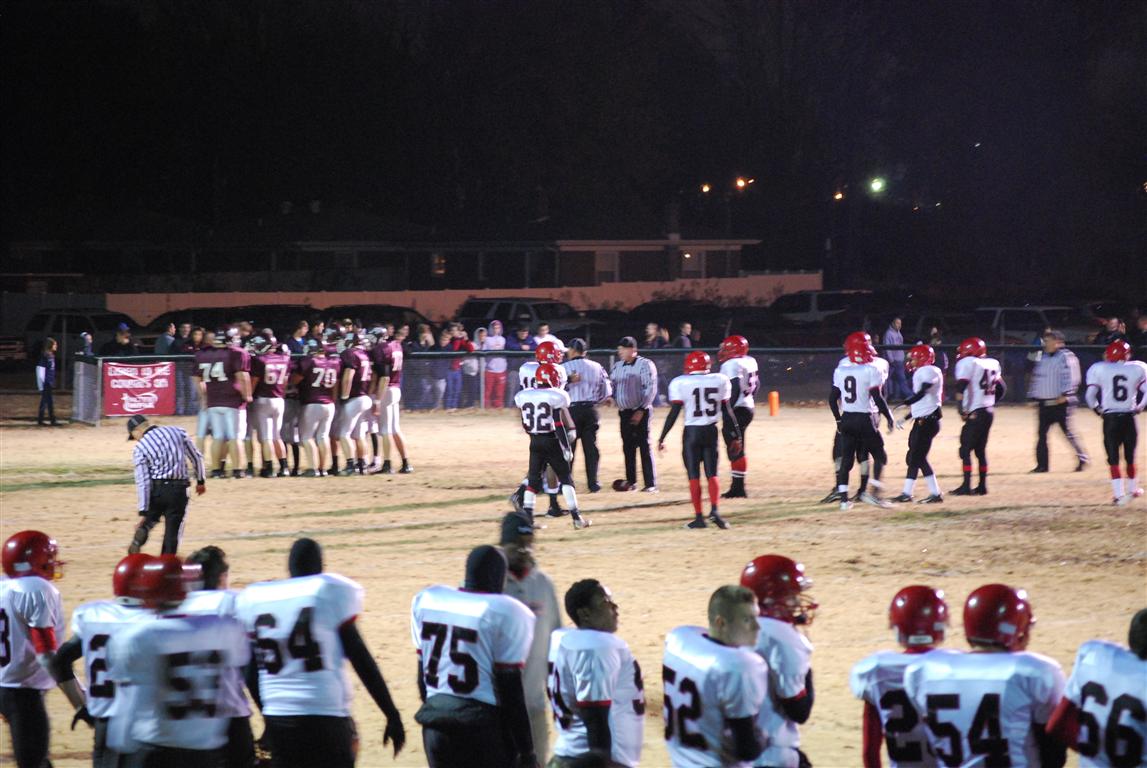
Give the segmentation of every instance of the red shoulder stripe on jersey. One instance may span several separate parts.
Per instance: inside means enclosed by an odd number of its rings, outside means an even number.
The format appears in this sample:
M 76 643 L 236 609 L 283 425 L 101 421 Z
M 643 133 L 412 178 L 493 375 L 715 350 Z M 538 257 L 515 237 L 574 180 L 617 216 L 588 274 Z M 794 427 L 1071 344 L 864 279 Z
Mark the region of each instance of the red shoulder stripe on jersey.
M 519 670 L 524 669 L 526 663 L 522 662 L 523 663 L 495 663 L 495 670 Z
M 344 621 L 340 626 L 340 629 L 347 626 L 355 623 L 357 619 L 357 614 Z
M 673 404 L 677 404 L 684 405 L 684 401 L 680 400 L 672 400 L 671 403 Z
M 611 699 L 602 701 L 579 701 L 575 703 L 575 706 L 582 708 L 597 708 L 610 707 L 612 703 Z
M 54 653 L 58 647 L 55 636 L 55 631 L 53 627 L 29 627 L 30 639 L 37 654 Z
M 784 701 L 798 701 L 802 699 L 807 696 L 807 690 L 803 688 L 800 692 L 791 697 L 781 700 Z
M 1079 709 L 1072 701 L 1065 697 L 1059 703 L 1056 709 L 1051 716 L 1046 726 L 1046 732 L 1060 743 L 1074 748 L 1077 742 L 1080 728 Z

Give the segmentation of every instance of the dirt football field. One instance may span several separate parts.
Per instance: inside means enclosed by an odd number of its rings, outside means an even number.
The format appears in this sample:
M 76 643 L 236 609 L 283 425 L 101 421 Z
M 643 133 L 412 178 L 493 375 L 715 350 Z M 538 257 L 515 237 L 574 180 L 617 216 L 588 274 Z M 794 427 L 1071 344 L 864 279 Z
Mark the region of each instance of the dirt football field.
M 1084 409 L 1075 418 L 1094 463 L 1079 474 L 1063 435 L 1053 435 L 1050 474 L 1028 475 L 1034 465 L 1035 413 L 1026 407 L 1000 408 L 989 445 L 992 472 L 988 497 L 947 497 L 944 504 L 883 510 L 859 504 L 848 513 L 818 502 L 831 487 L 831 417 L 827 409 L 784 407 L 776 418 L 761 409 L 747 436 L 749 498 L 722 505 L 732 530 L 684 530 L 691 513 L 677 427 L 658 463 L 660 494 L 612 492 L 610 482 L 623 473 L 615 411 L 602 410 L 602 493 L 586 494 L 580 460 L 575 470 L 582 510 L 594 524 L 576 533 L 565 518 L 537 533 L 536 558 L 561 595 L 577 578 L 596 577 L 611 587 L 621 611 L 620 632 L 646 672 L 647 712 L 643 766 L 668 766 L 662 738 L 660 665 L 664 634 L 676 625 L 704 623 L 708 596 L 718 585 L 737 582 L 743 565 L 758 554 L 781 553 L 805 563 L 820 608 L 808 633 L 815 646 L 816 707 L 802 731 L 803 748 L 818 768 L 859 766 L 862 705 L 848 692 L 848 670 L 863 656 L 891 645 L 886 608 L 896 589 L 917 582 L 945 589 L 953 615 L 948 646 L 966 649 L 960 621 L 963 599 L 977 585 L 999 581 L 1028 589 L 1038 621 L 1030 647 L 1070 668 L 1076 648 L 1091 637 L 1125 642 L 1129 619 L 1147 603 L 1147 497 L 1115 508 L 1103 456 L 1100 421 Z M 232 587 L 285 576 L 287 548 L 298 535 L 316 538 L 325 548 L 327 569 L 354 579 L 366 589 L 366 608 L 358 624 L 391 687 L 407 727 L 408 745 L 396 761 L 382 746 L 382 718 L 356 680 L 355 713 L 362 741 L 360 766 L 424 765 L 409 625 L 411 597 L 431 583 L 459 584 L 467 551 L 479 543 L 496 543 L 500 518 L 526 466 L 527 442 L 513 411 L 403 414 L 414 474 L 371 477 L 210 481 L 206 496 L 191 501 L 181 555 L 210 543 L 225 548 L 232 567 Z M 57 538 L 68 567 L 60 586 L 67 616 L 81 602 L 110 596 L 112 570 L 130 541 L 137 510 L 124 421 L 51 429 L 31 426 L 35 403 L 31 396 L 0 397 L 0 536 L 35 527 Z M 90 730 L 69 731 L 70 713 L 61 692 L 49 693 L 53 760 L 57 767 L 89 765 Z M 959 485 L 958 420 L 951 405 L 930 456 L 946 492 Z M 892 461 L 886 476 L 893 496 L 903 480 L 907 431 L 886 438 Z M 0 763 L 12 761 L 3 728 Z M 163 420 L 193 430 L 192 418 Z M 147 550 L 157 552 L 161 530 L 156 530 Z M 722 456 L 722 489 L 728 485 L 728 467 Z M 667 411 L 654 414 L 655 436 Z

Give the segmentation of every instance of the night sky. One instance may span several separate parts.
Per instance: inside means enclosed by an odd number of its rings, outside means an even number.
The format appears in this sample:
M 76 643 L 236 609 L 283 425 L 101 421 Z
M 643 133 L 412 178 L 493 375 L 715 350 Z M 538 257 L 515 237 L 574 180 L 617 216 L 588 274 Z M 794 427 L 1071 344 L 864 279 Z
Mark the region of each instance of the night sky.
M 285 200 L 338 202 L 458 240 L 658 236 L 675 220 L 684 236 L 747 234 L 765 241 L 752 266 L 827 268 L 848 284 L 968 284 L 968 275 L 1007 272 L 1044 294 L 1072 284 L 1101 288 L 1115 271 L 1144 288 L 1147 241 L 1147 2 L 785 2 L 654 0 L 624 2 L 502 1 L 189 0 L 53 2 L 6 2 L 3 12 L 3 240 L 82 237 L 85 226 L 131 206 L 213 225 L 264 216 Z M 836 262 L 824 265 L 825 239 L 832 237 Z M 732 188 L 736 176 L 755 180 L 741 193 Z M 876 176 L 887 182 L 879 196 L 867 191 Z

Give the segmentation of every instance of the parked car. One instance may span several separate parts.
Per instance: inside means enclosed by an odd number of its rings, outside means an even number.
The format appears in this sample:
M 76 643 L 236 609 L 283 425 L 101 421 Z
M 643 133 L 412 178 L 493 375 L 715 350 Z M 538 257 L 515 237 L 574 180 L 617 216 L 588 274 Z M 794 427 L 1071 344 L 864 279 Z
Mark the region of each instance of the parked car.
M 541 298 L 507 297 L 496 298 L 469 299 L 462 306 L 456 316 L 456 321 L 462 323 L 470 333 L 479 325 L 486 326 L 493 320 L 500 320 L 508 333 L 519 324 L 527 324 L 533 332 L 540 322 L 549 323 L 551 333 L 565 341 L 578 337 L 585 339 L 590 345 L 594 344 L 592 332 L 603 327 L 603 322 L 590 319 L 567 303 Z
M 974 310 L 976 329 L 980 336 L 990 343 L 1032 344 L 1045 328 L 1050 327 L 1062 331 L 1068 344 L 1087 344 L 1098 329 L 1094 321 L 1082 316 L 1080 312 L 1072 307 L 1061 305 L 1025 305 L 1021 306 L 994 306 L 980 307 Z
M 769 305 L 770 310 L 784 320 L 792 323 L 803 324 L 820 323 L 833 316 L 849 310 L 865 309 L 872 296 L 870 291 L 858 290 L 815 291 L 810 290 L 782 295 Z
M 639 335 L 644 324 L 654 322 L 668 331 L 671 339 L 676 337 L 679 323 L 687 321 L 702 331 L 707 337 L 723 339 L 729 332 L 730 311 L 710 302 L 678 299 L 647 302 L 637 306 L 629 313 L 629 323 L 635 327 L 634 335 Z
M 342 319 L 347 318 L 360 321 L 368 328 L 374 325 L 388 322 L 394 324 L 396 328 L 404 324 L 409 324 L 412 335 L 418 324 L 425 323 L 431 328 L 432 333 L 437 337 L 439 326 L 411 307 L 380 304 L 362 304 L 358 305 L 339 305 L 320 310 L 317 315 L 329 319 Z
M 29 357 L 38 357 L 44 337 L 53 337 L 60 345 L 60 355 L 70 357 L 83 347 L 79 335 L 85 331 L 93 336 L 93 349 L 97 350 L 105 343 L 113 339 L 119 324 L 126 324 L 136 337 L 141 328 L 129 315 L 97 308 L 61 308 L 40 310 L 25 324 L 24 347 Z

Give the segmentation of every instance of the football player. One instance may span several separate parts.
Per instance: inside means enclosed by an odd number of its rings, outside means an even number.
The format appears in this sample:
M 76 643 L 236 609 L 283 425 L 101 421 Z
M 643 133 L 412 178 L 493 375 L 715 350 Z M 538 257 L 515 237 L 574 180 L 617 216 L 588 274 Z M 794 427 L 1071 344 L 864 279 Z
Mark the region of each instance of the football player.
M 367 449 L 367 422 L 365 417 L 374 405 L 371 398 L 373 373 L 371 357 L 362 348 L 362 337 L 357 334 L 349 334 L 345 339 L 345 348 L 340 356 L 341 367 L 338 430 L 337 435 L 347 464 L 341 474 L 347 476 L 365 474 Z
M 574 528 L 581 529 L 590 526 L 590 521 L 579 514 L 569 462 L 572 457 L 571 443 L 572 419 L 569 413 L 570 396 L 560 386 L 560 367 L 549 363 L 540 365 L 534 375 L 535 388 L 521 390 L 515 396 L 514 401 L 520 411 L 523 430 L 530 435 L 530 452 L 528 482 L 523 501 L 523 509 L 532 519 L 537 492 L 543 490 L 543 473 L 547 467 L 552 468 L 560 483 L 561 491 L 568 505 Z M 551 508 L 546 515 L 561 516 L 564 512 Z
M 900 590 L 894 597 L 889 610 L 889 627 L 895 630 L 897 642 L 903 647 L 903 651 L 880 651 L 862 660 L 853 667 L 850 678 L 850 686 L 855 696 L 864 701 L 862 757 L 864 768 L 881 768 L 881 742 L 886 744 L 890 766 L 894 767 L 935 766 L 936 762 L 929 752 L 924 727 L 904 690 L 903 679 L 905 668 L 925 654 L 934 651 L 944 640 L 948 620 L 948 608 L 943 591 L 920 585 L 913 585 Z
M 151 612 L 143 610 L 141 601 L 129 595 L 129 588 L 142 566 L 154 559 L 152 555 L 134 554 L 125 557 L 118 563 L 113 576 L 113 600 L 98 600 L 79 605 L 72 614 L 70 638 L 61 645 L 53 660 L 51 672 L 57 682 L 74 679 L 73 664 L 82 657 L 88 686 L 85 711 L 94 721 L 94 739 L 92 757 L 94 768 L 119 768 L 120 756 L 107 745 L 108 723 L 117 702 L 117 687 L 108 674 L 108 644 L 113 636 L 134 621 L 151 617 Z M 83 716 L 78 711 L 72 726 Z
M 49 723 L 44 701 L 45 692 L 57 685 L 50 672 L 63 630 L 63 613 L 61 595 L 52 582 L 62 577 L 62 566 L 56 541 L 40 531 L 26 530 L 14 534 L 5 541 L 1 557 L 5 578 L 0 580 L 0 666 L 0 713 L 9 725 L 11 736 L 10 744 L 18 768 L 39 768 L 46 763 L 49 749 Z M 84 694 L 73 675 L 57 683 L 77 713 L 77 718 L 93 724 L 84 707 Z
M 853 344 L 871 347 L 871 360 L 868 364 L 877 368 L 881 374 L 881 395 L 889 375 L 889 365 L 887 360 L 877 355 L 870 334 L 858 330 L 846 337 L 843 347 L 846 353 L 838 363 L 838 367 L 854 365 L 846 352 Z M 839 473 L 843 455 L 842 434 L 837 428 L 834 433 L 832 452 L 834 470 L 832 490 L 820 502 L 829 503 L 848 500 L 836 488 L 836 474 Z M 867 491 L 870 475 L 871 464 L 869 454 L 863 444 L 857 450 L 855 459 L 859 467 L 859 486 L 853 501 L 860 501 Z M 879 412 L 874 400 L 870 400 L 870 409 L 875 429 L 879 432 Z
M 177 610 L 185 596 L 188 582 L 199 577 L 198 566 L 185 566 L 178 556 L 168 554 L 155 557 L 131 574 L 126 587 L 127 595 L 140 601 L 148 616 L 129 623 L 111 637 L 108 647 L 108 675 L 118 689 L 108 728 L 108 745 L 117 752 L 130 755 L 128 766 L 143 768 L 205 768 L 216 766 L 226 739 L 230 718 L 224 714 L 220 682 L 229 669 L 242 668 L 250 659 L 250 646 L 241 626 L 234 618 L 210 615 L 187 616 Z
M 797 628 L 811 625 L 818 605 L 805 593 L 812 585 L 801 564 L 781 555 L 764 555 L 756 558 L 743 568 L 740 583 L 754 594 L 759 608 L 759 631 L 755 649 L 768 667 L 768 695 L 760 709 L 758 724 L 769 744 L 754 765 L 790 768 L 809 765 L 808 760 L 801 751 L 798 726 L 808 721 L 815 699 L 811 663 L 812 643 Z
M 229 588 L 229 566 L 224 552 L 218 546 L 207 546 L 190 554 L 185 562 L 199 567 L 201 576 L 193 591 L 189 592 L 179 610 L 181 614 L 200 615 L 215 615 L 237 619 L 236 604 L 238 592 Z M 224 669 L 220 684 L 221 691 L 220 713 L 229 718 L 223 763 L 223 768 L 250 768 L 254 760 L 254 740 L 249 720 L 251 712 L 244 690 L 244 681 L 251 678 L 247 676 L 248 669 L 229 667 Z
M 226 478 L 225 463 L 228 451 L 232 462 L 232 474 L 236 479 L 245 477 L 246 458 L 242 440 L 247 430 L 247 408 L 252 399 L 249 354 L 237 345 L 238 331 L 233 328 L 217 335 L 216 346 L 202 348 L 195 353 L 195 370 L 192 375 L 197 382 L 201 406 L 206 412 L 213 441 L 211 453 L 214 466 L 211 477 L 221 479 Z
M 664 698 L 663 713 L 667 746 L 672 765 L 676 768 L 699 766 L 756 765 L 768 739 L 756 723 L 762 709 L 768 683 L 765 662 L 752 650 L 758 636 L 757 608 L 753 593 L 742 586 L 728 585 L 719 588 L 712 594 L 708 606 L 708 630 L 698 626 L 681 626 L 669 631 L 665 641 L 662 671 Z
M 285 404 L 285 391 L 292 367 L 291 356 L 282 351 L 275 338 L 260 335 L 252 338 L 248 348 L 256 354 L 251 361 L 251 377 L 254 400 L 251 407 L 251 420 L 255 435 L 262 448 L 262 467 L 258 476 L 265 478 L 274 477 L 273 460 L 278 459 L 278 477 L 289 476 L 285 444 L 282 438 Z
M 874 491 L 860 493 L 860 500 L 879 507 L 888 507 L 887 502 L 880 498 L 881 476 L 887 461 L 883 438 L 878 430 L 873 408 L 887 420 L 890 431 L 893 423 L 892 416 L 881 392 L 886 377 L 874 363 L 875 350 L 870 341 L 854 334 L 846 350 L 847 365 L 843 359 L 834 371 L 832 388 L 829 399 L 829 407 L 836 422 L 841 444 L 841 462 L 837 475 L 837 499 L 843 511 L 851 508 L 848 493 L 848 479 L 854 460 L 860 451 L 866 452 L 873 460 L 871 485 Z
M 896 427 L 901 428 L 907 419 L 915 419 L 909 439 L 906 480 L 901 494 L 891 499 L 895 503 L 907 503 L 913 501 L 912 492 L 918 474 L 922 472 L 930 494 L 916 503 L 923 504 L 943 503 L 943 498 L 938 481 L 928 461 L 928 456 L 933 440 L 940 430 L 941 406 L 943 399 L 943 373 L 935 364 L 935 352 L 930 345 L 916 345 L 908 351 L 905 361 L 906 371 L 911 375 L 914 394 L 901 405 L 911 408 L 905 419 L 897 420 Z
M 1080 765 L 1086 768 L 1115 768 L 1147 765 L 1147 620 L 1147 608 L 1134 615 L 1130 625 L 1128 647 L 1101 640 L 1088 641 L 1080 647 L 1062 700 L 1048 722 L 1047 731 L 1062 743 L 1080 754 Z
M 568 382 L 568 373 L 563 365 L 564 355 L 564 348 L 551 341 L 542 341 L 535 350 L 535 360 L 523 363 L 518 370 L 520 391 L 537 388 L 536 374 L 539 367 L 547 363 L 553 365 L 558 372 L 559 380 L 555 387 L 564 391 Z M 564 515 L 558 501 L 558 495 L 561 491 L 560 484 L 552 468 L 544 475 L 545 491 L 549 497 L 549 508 L 547 514 L 555 517 Z M 524 511 L 525 492 L 529 481 L 528 475 L 510 498 L 510 502 L 516 511 Z M 569 422 L 572 429 L 573 420 Z
M 418 677 L 420 695 L 424 703 L 415 718 L 423 727 L 424 748 L 430 768 L 503 768 L 507 766 L 535 766 L 537 762 L 521 676 L 532 642 L 535 617 L 528 607 L 503 593 L 507 567 L 505 555 L 496 547 L 483 545 L 472 550 L 467 558 L 465 580 L 461 589 L 441 585 L 428 587 L 417 594 L 412 603 L 412 640 L 419 656 Z
M 573 584 L 564 596 L 565 610 L 577 628 L 555 630 L 550 639 L 548 691 L 558 734 L 555 750 L 557 768 L 565 768 L 573 759 L 592 751 L 611 756 L 612 765 L 635 768 L 640 762 L 646 704 L 641 669 L 626 642 L 617 636 L 618 608 L 610 591 L 596 579 L 584 579 Z
M 299 468 L 301 448 L 300 433 L 301 406 L 297 384 L 293 376 L 289 374 L 284 391 L 284 411 L 280 438 L 285 445 L 289 445 L 291 449 L 291 464 L 290 477 L 297 477 L 299 473 Z M 291 366 L 292 370 L 296 368 L 300 361 L 291 357 Z M 280 350 L 290 357 L 289 348 L 284 345 Z
M 702 499 L 700 476 L 702 462 L 707 482 L 710 505 L 709 520 L 722 530 L 730 527 L 720 515 L 718 508 L 719 483 L 717 477 L 718 446 L 716 424 L 722 413 L 726 421 L 726 435 L 733 436 L 728 448 L 733 456 L 742 451 L 739 423 L 730 406 L 732 391 L 731 382 L 725 374 L 711 372 L 711 359 L 707 353 L 696 349 L 687 355 L 684 364 L 684 374 L 673 379 L 668 390 L 672 405 L 658 440 L 658 452 L 665 453 L 664 441 L 684 407 L 685 412 L 682 454 L 687 474 L 695 517 L 685 527 L 692 529 L 706 528 L 707 524 L 702 512 Z
M 291 378 L 298 387 L 302 410 L 300 420 L 300 437 L 307 451 L 310 468 L 300 474 L 305 477 L 326 476 L 326 463 L 329 457 L 330 431 L 335 410 L 334 398 L 337 385 L 340 362 L 338 357 L 330 354 L 319 344 L 308 348 L 311 356 L 303 360 Z
M 390 443 L 392 439 L 401 459 L 399 473 L 408 474 L 414 471 L 407 458 L 405 438 L 400 426 L 401 381 L 404 364 L 404 352 L 401 341 L 397 339 L 383 340 L 388 332 L 384 331 L 372 352 L 377 382 L 375 392 L 375 412 L 379 419 L 383 461 L 379 471 L 384 474 L 392 474 Z
M 253 640 L 258 671 L 258 692 L 274 763 L 285 768 L 309 768 L 316 765 L 351 768 L 355 762 L 358 739 L 351 716 L 352 688 L 344 665 L 348 661 L 386 720 L 383 736 L 384 745 L 393 740 L 395 757 L 406 742 L 403 723 L 382 675 L 355 624 L 363 605 L 363 587 L 345 577 L 323 572 L 322 551 L 317 541 L 302 537 L 293 543 L 288 560 L 289 578 L 249 585 L 237 598 L 236 613 Z
M 986 445 L 994 417 L 994 408 L 997 401 L 1005 396 L 1006 388 L 999 361 L 987 356 L 987 347 L 983 340 L 977 337 L 971 337 L 961 342 L 957 349 L 956 380 L 957 398 L 960 402 L 960 413 L 964 423 L 960 436 L 959 455 L 961 459 L 963 472 L 963 484 L 952 493 L 956 495 L 986 495 L 988 468 Z M 972 459 L 973 452 L 978 462 L 979 483 L 974 490 L 971 485 Z
M 996 765 L 1060 767 L 1065 763 L 1066 750 L 1045 732 L 1045 728 L 1063 693 L 1065 680 L 1059 664 L 1050 658 L 1026 651 L 1034 619 L 1026 591 L 1001 584 L 989 584 L 972 591 L 965 603 L 963 617 L 965 636 L 973 652 L 950 654 L 928 654 L 908 666 L 904 674 L 904 687 L 918 715 L 925 721 L 931 751 L 943 765 L 964 767 Z
M 732 481 L 729 489 L 723 494 L 723 498 L 746 498 L 745 479 L 747 472 L 747 460 L 744 452 L 747 429 L 755 414 L 755 395 L 759 386 L 758 362 L 749 355 L 749 342 L 744 336 L 732 335 L 723 340 L 718 350 L 718 361 L 720 365 L 720 373 L 727 377 L 731 384 L 730 402 L 732 406 L 731 413 L 722 412 L 722 434 L 731 468 Z
M 1143 494 L 1138 486 L 1135 458 L 1137 443 L 1136 415 L 1147 407 L 1147 364 L 1131 360 L 1131 347 L 1126 341 L 1118 340 L 1108 345 L 1105 351 L 1105 360 L 1094 364 L 1087 370 L 1085 399 L 1089 407 L 1102 417 L 1104 442 L 1113 490 L 1113 503 L 1122 506 L 1128 504 L 1132 498 Z M 1122 448 L 1126 467 L 1127 481 L 1126 489 L 1119 467 L 1119 449 Z

